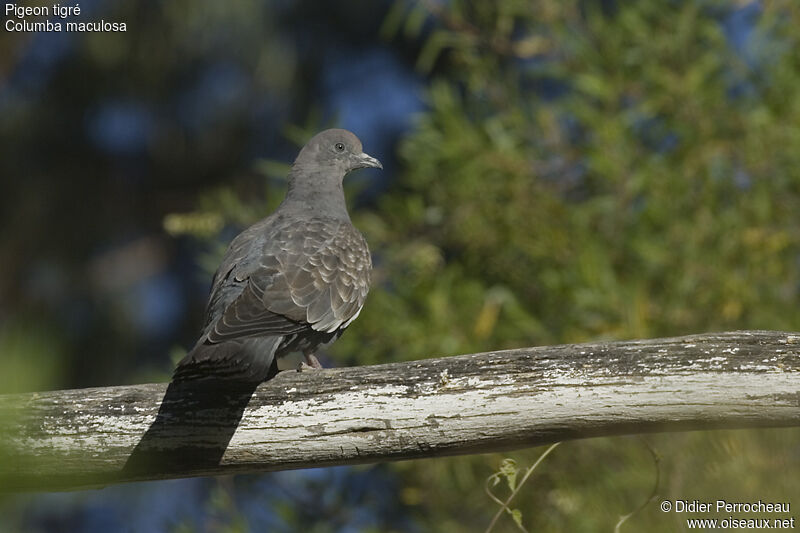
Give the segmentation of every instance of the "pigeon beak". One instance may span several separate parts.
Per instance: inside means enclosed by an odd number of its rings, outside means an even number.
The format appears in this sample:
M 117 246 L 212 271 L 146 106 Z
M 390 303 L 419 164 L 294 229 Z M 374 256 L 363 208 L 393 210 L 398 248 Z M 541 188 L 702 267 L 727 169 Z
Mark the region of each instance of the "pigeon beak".
M 381 162 L 377 159 L 365 153 L 362 153 L 355 156 L 355 163 L 354 168 L 365 168 L 369 167 L 374 168 L 383 169 Z

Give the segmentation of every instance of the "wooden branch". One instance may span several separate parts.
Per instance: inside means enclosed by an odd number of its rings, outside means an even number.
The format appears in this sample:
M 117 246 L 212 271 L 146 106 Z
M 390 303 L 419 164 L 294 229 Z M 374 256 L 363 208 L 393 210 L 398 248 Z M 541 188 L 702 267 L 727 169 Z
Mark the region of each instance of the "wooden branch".
M 0 487 L 4 490 L 72 489 L 128 481 L 277 470 L 506 450 L 593 436 L 694 429 L 800 426 L 800 334 L 758 331 L 698 335 L 666 339 L 528 348 L 394 364 L 303 372 L 287 371 L 254 389 L 224 390 L 207 383 L 188 386 L 157 384 L 0 396 Z

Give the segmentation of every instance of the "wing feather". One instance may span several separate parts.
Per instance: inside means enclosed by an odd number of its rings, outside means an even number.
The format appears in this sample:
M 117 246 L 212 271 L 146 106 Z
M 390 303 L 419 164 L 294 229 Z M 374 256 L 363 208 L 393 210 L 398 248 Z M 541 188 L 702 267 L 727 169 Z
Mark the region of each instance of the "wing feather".
M 348 222 L 329 220 L 316 220 L 302 224 L 278 224 L 261 228 L 262 236 L 252 231 L 257 225 L 245 231 L 232 244 L 215 278 L 208 311 L 216 311 L 216 317 L 209 317 L 206 340 L 213 343 L 256 336 L 290 335 L 310 328 L 316 331 L 333 332 L 348 325 L 359 313 L 369 289 L 371 260 L 364 237 Z M 240 238 L 249 234 L 250 246 Z

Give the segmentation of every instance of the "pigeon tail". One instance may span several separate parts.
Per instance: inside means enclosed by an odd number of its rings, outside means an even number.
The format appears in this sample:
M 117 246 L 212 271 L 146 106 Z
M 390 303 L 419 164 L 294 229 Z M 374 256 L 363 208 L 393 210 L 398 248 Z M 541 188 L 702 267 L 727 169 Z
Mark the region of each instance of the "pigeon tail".
M 272 378 L 277 372 L 277 361 L 275 353 L 284 337 L 280 336 L 227 341 L 216 344 L 208 344 L 201 341 L 179 362 L 173 376 L 173 381 L 177 382 L 206 379 L 246 383 L 259 383 Z

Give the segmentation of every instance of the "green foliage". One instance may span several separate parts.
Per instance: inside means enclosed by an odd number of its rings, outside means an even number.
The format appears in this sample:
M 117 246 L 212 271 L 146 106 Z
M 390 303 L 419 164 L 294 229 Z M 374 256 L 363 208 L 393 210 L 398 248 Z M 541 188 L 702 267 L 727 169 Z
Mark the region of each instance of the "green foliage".
M 648 337 L 734 329 L 796 330 L 800 321 L 800 61 L 800 12 L 794 3 L 765 4 L 749 41 L 753 56 L 745 61 L 726 39 L 721 22 L 735 6 L 717 2 L 620 2 L 606 9 L 590 2 L 508 1 L 395 4 L 383 25 L 386 39 L 415 38 L 431 16 L 434 25 L 417 63 L 423 72 L 434 72 L 427 95 L 428 109 L 398 147 L 403 169 L 374 209 L 354 213 L 354 221 L 366 235 L 375 256 L 374 287 L 361 316 L 330 352 L 344 364 L 368 364 L 540 344 Z M 569 443 L 551 458 L 537 488 L 520 501 L 515 520 L 524 515 L 535 531 L 590 531 L 611 529 L 621 515 L 640 505 L 653 486 L 652 458 L 630 439 L 599 439 Z M 798 436 L 796 430 L 668 434 L 652 439 L 664 455 L 662 475 L 666 497 L 797 500 L 800 488 L 786 476 L 800 466 L 790 451 Z M 497 456 L 421 461 L 396 466 L 407 487 L 401 495 L 431 531 L 470 530 L 489 521 L 493 509 L 478 489 Z M 244 223 L 264 214 L 267 203 L 249 210 L 230 197 L 216 195 L 198 212 L 221 213 L 225 220 Z M 625 523 L 630 530 L 673 531 L 677 523 L 651 506 Z M 509 461 L 496 475 L 515 491 L 517 471 Z M 527 462 L 535 452 L 524 452 L 516 460 Z
M 469 26 L 492 42 L 504 42 L 505 16 L 549 36 L 548 53 L 538 66 L 522 70 L 490 47 L 466 46 L 450 49 L 450 74 L 434 82 L 429 93 L 430 110 L 399 149 L 407 168 L 395 192 L 383 202 L 380 219 L 393 231 L 371 231 L 372 243 L 384 235 L 389 247 L 414 241 L 416 250 L 435 250 L 444 260 L 412 275 L 421 284 L 454 278 L 465 288 L 481 287 L 469 301 L 454 303 L 450 319 L 458 324 L 454 352 L 525 344 L 605 338 L 639 337 L 741 327 L 788 328 L 798 323 L 797 270 L 800 174 L 796 162 L 799 116 L 784 106 L 797 80 L 796 58 L 791 54 L 777 55 L 771 68 L 782 72 L 793 67 L 795 78 L 754 77 L 725 42 L 716 11 L 697 3 L 679 3 L 672 12 L 654 4 L 625 3 L 611 16 L 590 7 L 584 16 L 576 6 L 542 4 L 547 17 L 510 8 L 469 20 Z M 514 321 L 512 328 L 497 327 L 484 341 L 468 329 L 496 286 L 505 289 L 516 306 L 502 304 L 498 325 Z M 571 88 L 554 101 L 538 101 L 535 93 L 520 91 L 519 84 L 559 82 Z M 402 254 L 400 263 L 386 262 L 393 280 L 412 270 L 413 254 Z M 758 97 L 729 97 L 735 84 L 751 84 Z M 457 6 L 442 19 L 458 29 L 467 23 Z M 786 45 L 762 29 L 763 38 L 777 47 Z M 419 301 L 406 295 L 407 306 L 419 310 Z M 766 131 L 771 140 L 768 150 L 763 141 Z
M 16 319 L 0 324 L 0 352 L 3 358 L 3 372 L 0 372 L 0 394 L 52 389 L 58 382 L 58 376 L 64 372 L 61 349 L 61 340 L 55 329 L 37 322 L 34 317 Z
M 515 460 L 507 458 L 503 460 L 498 471 L 487 479 L 485 490 L 490 499 L 500 506 L 500 510 L 496 512 L 494 516 L 486 530 L 486 533 L 490 533 L 494 528 L 498 520 L 504 511 L 510 516 L 514 523 L 521 531 L 525 532 L 529 531 L 523 526 L 522 519 L 522 511 L 516 508 L 512 509 L 509 506 L 512 501 L 537 467 L 560 443 L 554 443 L 535 461 L 533 465 L 526 470 L 521 480 L 517 484 L 517 476 L 519 472 Z M 501 479 L 505 479 L 511 494 L 503 501 L 496 496 L 492 489 L 498 485 Z

